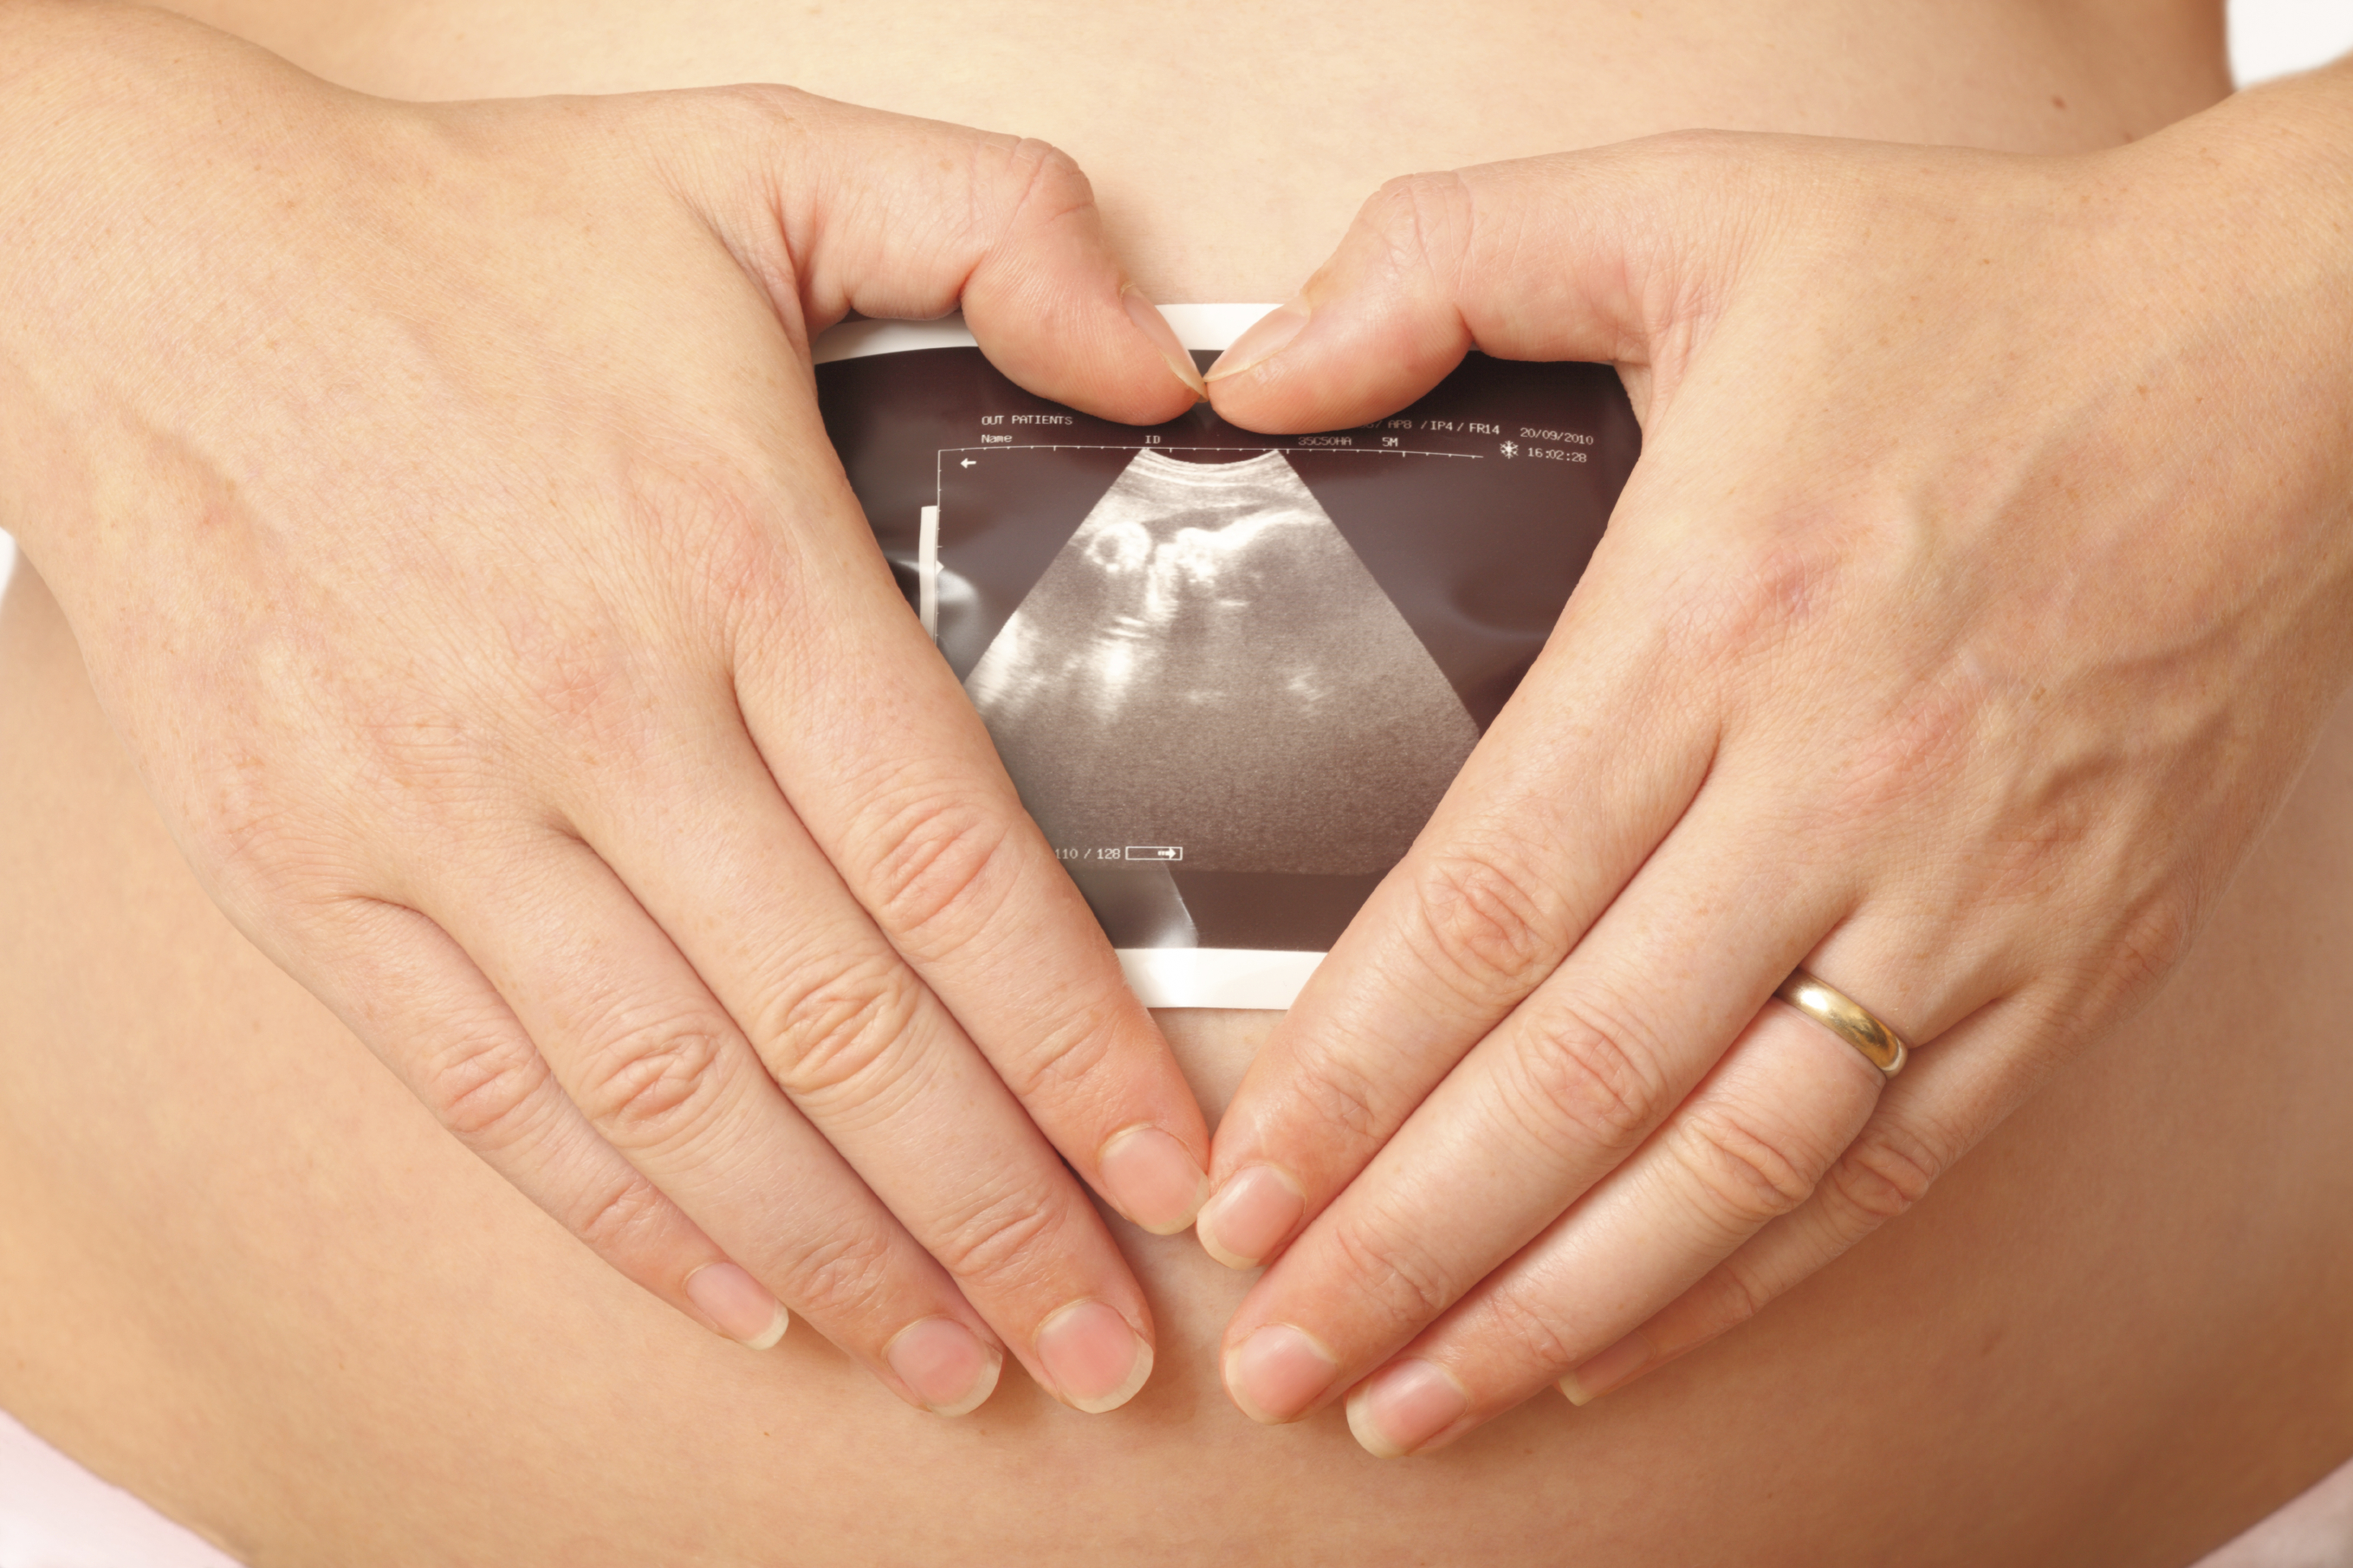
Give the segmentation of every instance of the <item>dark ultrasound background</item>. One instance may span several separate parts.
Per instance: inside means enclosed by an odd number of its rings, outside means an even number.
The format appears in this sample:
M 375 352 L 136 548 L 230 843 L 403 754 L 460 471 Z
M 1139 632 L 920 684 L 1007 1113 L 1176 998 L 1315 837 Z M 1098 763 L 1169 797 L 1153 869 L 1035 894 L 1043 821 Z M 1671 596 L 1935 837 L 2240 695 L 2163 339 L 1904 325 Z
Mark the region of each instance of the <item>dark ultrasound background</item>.
M 1148 450 L 1135 456 L 1001 629 L 965 683 L 1033 816 L 1065 850 L 1179 862 L 1189 870 L 1377 877 L 1402 856 L 1475 743 L 1479 731 L 1442 672 L 1279 450 L 1233 463 L 1202 464 Z M 992 450 L 982 458 L 1008 505 L 1017 504 L 1026 475 L 1060 454 Z
M 916 599 L 921 508 L 940 505 L 939 635 L 944 656 L 976 696 L 1018 786 L 1117 945 L 1325 950 L 1410 839 L 1475 731 L 1485 729 L 1536 655 L 1599 536 L 1640 446 L 1617 376 L 1605 366 L 1498 362 L 1476 354 L 1415 405 L 1372 425 L 1320 437 L 1263 437 L 1228 426 L 1205 406 L 1149 431 L 1090 418 L 1018 390 L 967 347 L 869 356 L 818 366 L 819 404 L 850 479 L 912 605 Z M 1126 849 L 1180 845 L 1182 861 L 1137 864 Z

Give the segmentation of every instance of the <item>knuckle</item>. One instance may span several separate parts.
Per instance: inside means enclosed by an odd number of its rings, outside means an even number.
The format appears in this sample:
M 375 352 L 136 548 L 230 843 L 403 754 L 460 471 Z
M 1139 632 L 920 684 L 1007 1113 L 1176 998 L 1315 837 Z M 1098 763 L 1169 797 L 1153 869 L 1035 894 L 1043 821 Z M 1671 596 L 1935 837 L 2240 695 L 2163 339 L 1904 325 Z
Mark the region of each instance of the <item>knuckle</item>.
M 1715 1337 L 1756 1318 L 1772 1300 L 1771 1287 L 1746 1259 L 1736 1254 L 1711 1271 L 1695 1291 L 1697 1310 L 1694 1321 L 1680 1325 L 1684 1331 L 1677 1338 L 1694 1343 Z
M 934 785 L 912 787 L 880 799 L 869 813 L 862 848 L 866 904 L 899 945 L 919 962 L 944 956 L 985 931 L 1000 907 L 1018 871 L 1012 824 L 1006 815 L 969 790 Z
M 882 1097 L 892 1078 L 891 1064 L 902 1058 L 892 1048 L 908 1037 L 918 1009 L 918 995 L 912 975 L 890 955 L 879 954 L 813 973 L 773 1005 L 762 1027 L 763 1054 L 785 1089 L 797 1099 L 818 1101 L 851 1099 L 871 1103 Z
M 1275 1081 L 1271 1110 L 1259 1112 L 1259 1126 L 1284 1130 L 1278 1136 L 1286 1145 L 1339 1153 L 1353 1150 L 1366 1152 L 1386 1140 L 1405 1110 L 1398 1088 L 1419 1081 L 1411 1062 L 1397 1046 L 1344 1024 L 1328 1033 L 1293 1037 Z
M 1017 1182 L 979 1194 L 943 1226 L 936 1238 L 926 1241 L 930 1252 L 958 1279 L 988 1293 L 1014 1289 L 1031 1276 L 1053 1270 L 1062 1250 L 1053 1244 L 1068 1231 L 1072 1217 L 1069 1210 L 1039 1183 Z
M 1630 1148 L 1646 1134 L 1669 1103 L 1669 1088 L 1662 1070 L 1662 1053 L 1630 1026 L 1600 1016 L 1589 1003 L 1558 1003 L 1534 1039 L 1514 1053 L 1506 1083 L 1534 1132 L 1544 1144 L 1615 1150 Z
M 1360 222 L 1376 237 L 1391 266 L 1401 272 L 1425 274 L 1440 283 L 1450 294 L 1460 292 L 1461 273 L 1469 255 L 1474 209 L 1470 184 L 1459 172 L 1419 172 L 1387 180 L 1367 203 Z
M 394 699 L 344 703 L 344 713 L 381 783 L 396 787 L 401 798 L 437 826 L 478 816 L 500 793 L 501 773 L 496 740 L 459 715 Z
M 2200 921 L 2197 901 L 2186 892 L 2169 891 L 2147 900 L 2127 918 L 2114 944 L 2110 991 L 2137 999 L 2170 974 L 2189 952 Z
M 469 1147 L 483 1152 L 511 1147 L 527 1133 L 523 1124 L 552 1076 L 543 1058 L 525 1039 L 494 1031 L 468 1035 L 448 1044 L 426 1063 L 420 1074 L 419 1094 L 443 1124 Z
M 1482 1306 L 1481 1331 L 1493 1352 L 1500 1352 L 1505 1365 L 1554 1376 L 1574 1368 L 1580 1359 L 1579 1350 L 1564 1332 L 1562 1326 L 1533 1302 L 1509 1289 L 1495 1292 Z
M 983 254 L 997 248 L 1025 229 L 1050 226 L 1094 205 L 1092 188 L 1077 162 L 1052 143 L 1030 137 L 981 136 L 972 143 L 970 223 L 972 242 Z
M 1377 1214 L 1365 1223 L 1336 1226 L 1328 1239 L 1348 1289 L 1342 1293 L 1367 1302 L 1398 1327 L 1409 1330 L 1431 1321 L 1454 1304 L 1465 1287 L 1441 1261 L 1417 1245 L 1395 1239 L 1414 1235 L 1411 1219 L 1386 1219 Z
M 1092 186 L 1076 160 L 1058 147 L 1039 138 L 1026 137 L 1017 142 L 1007 158 L 1018 181 L 1020 193 L 1016 211 L 1021 215 L 1057 217 L 1072 209 L 1092 204 Z
M 1554 897 L 1524 867 L 1517 854 L 1493 847 L 1463 847 L 1430 856 L 1416 871 L 1409 941 L 1422 966 L 1472 1005 L 1489 1009 L 1514 1003 L 1546 977 L 1566 947 L 1566 935 Z
M 624 641 L 589 617 L 565 617 L 536 605 L 518 607 L 509 615 L 506 633 L 513 658 L 514 678 L 526 700 L 561 732 L 596 734 L 631 706 L 631 656 Z
M 1852 1215 L 1862 1221 L 1866 1229 L 1904 1214 L 1924 1198 L 1942 1169 L 1942 1163 L 1925 1139 L 1894 1122 L 1869 1127 L 1831 1167 L 1825 1184 Z
M 1706 129 L 1675 129 L 1645 136 L 1630 144 L 1657 156 L 1688 162 L 1717 157 L 1741 143 L 1739 133 Z
M 1085 1086 L 1102 1081 L 1115 1058 L 1118 1026 L 1107 1006 L 1090 1005 L 1066 1016 L 1021 1047 L 1010 1059 L 999 1063 L 1001 1075 L 1016 1097 L 1029 1105 L 1077 1094 Z
M 732 83 L 661 95 L 659 107 L 668 111 L 666 123 L 688 134 L 700 137 L 728 136 L 733 144 L 766 145 L 771 139 L 794 128 L 809 108 L 821 109 L 826 102 L 790 86 L 765 83 Z
M 807 1239 L 783 1264 L 783 1297 L 791 1308 L 824 1324 L 836 1326 L 871 1321 L 879 1326 L 886 1315 L 881 1310 L 895 1292 L 893 1245 L 888 1233 L 868 1226 L 855 1225 Z
M 212 759 L 201 795 L 186 802 L 185 836 L 191 859 L 219 879 L 264 895 L 301 887 L 317 861 L 317 841 L 324 837 L 300 809 L 290 809 L 290 802 L 301 799 L 297 785 L 263 759 L 258 747 L 225 766 Z
M 669 1226 L 676 1214 L 667 1199 L 644 1179 L 633 1176 L 619 1179 L 600 1193 L 584 1194 L 570 1213 L 559 1212 L 556 1217 L 599 1256 L 620 1262 L 637 1252 L 643 1242 Z
M 714 660 L 778 636 L 788 622 L 787 606 L 804 602 L 810 590 L 808 562 L 791 547 L 792 532 L 779 526 L 779 497 L 793 493 L 773 459 L 728 447 L 715 437 L 676 441 L 662 455 L 639 454 L 620 479 L 631 538 L 643 545 L 663 583 L 678 584 L 687 603 L 716 609 L 710 617 L 690 616 L 673 627 L 673 636 L 692 637 L 696 626 L 705 626 Z
M 720 1065 L 730 1031 L 717 1020 L 691 1014 L 630 1024 L 590 1053 L 575 1099 L 592 1122 L 617 1146 L 643 1149 L 674 1144 L 691 1138 L 714 1112 Z
M 1318 1141 L 1328 1142 L 1331 1129 L 1345 1134 L 1348 1141 L 1357 1147 L 1384 1139 L 1389 1129 L 1381 1107 L 1386 1098 L 1377 1088 L 1376 1078 L 1363 1067 L 1349 1058 L 1326 1053 L 1294 1086 L 1307 1113 L 1302 1120 L 1309 1126 L 1322 1131 L 1314 1134 Z
M 826 101 L 800 89 L 776 83 L 736 83 L 708 89 L 694 96 L 699 100 L 776 131 L 787 131 L 798 126 L 814 111 L 826 108 Z
M 1781 537 L 1769 537 L 1744 548 L 1728 549 L 1710 560 L 1694 563 L 1669 604 L 1663 623 L 1669 641 L 1683 658 L 1679 668 L 1712 669 L 1742 665 L 1784 644 L 1795 630 L 1812 619 L 1833 592 L 1836 571 L 1827 550 L 1816 542 L 1795 542 Z
M 1669 1143 L 1688 1175 L 1719 1220 L 1736 1234 L 1745 1234 L 1797 1207 L 1810 1194 L 1814 1184 L 1807 1174 L 1809 1154 L 1785 1133 L 1768 1131 L 1753 1120 L 1724 1107 L 1694 1108 L 1676 1124 Z
M 1848 822 L 1883 821 L 1889 814 L 1918 809 L 1922 794 L 1947 784 L 1967 764 L 1984 721 L 1983 693 L 1974 681 L 1922 683 L 1855 745 L 1824 805 L 1827 811 Z M 2023 889 L 2047 881 L 2066 861 L 2065 845 L 2054 837 L 2016 840 L 1986 869 L 1998 890 L 2006 884 L 2010 898 L 2033 897 Z

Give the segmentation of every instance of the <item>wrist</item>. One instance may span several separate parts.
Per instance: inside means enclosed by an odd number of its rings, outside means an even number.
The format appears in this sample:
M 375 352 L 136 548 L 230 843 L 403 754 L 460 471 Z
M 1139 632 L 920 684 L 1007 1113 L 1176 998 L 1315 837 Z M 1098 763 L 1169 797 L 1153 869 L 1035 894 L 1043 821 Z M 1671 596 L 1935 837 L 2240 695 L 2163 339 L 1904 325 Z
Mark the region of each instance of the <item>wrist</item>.
M 111 392 L 127 386 L 206 386 L 187 326 L 205 312 L 207 279 L 220 272 L 218 238 L 239 223 L 239 202 L 221 194 L 256 172 L 256 149 L 298 145 L 284 126 L 289 96 L 309 79 L 260 49 L 169 14 L 123 5 L 0 2 L 0 296 L 12 303 L 0 316 L 0 523 L 46 571 L 71 517 L 53 499 L 75 427 L 88 425 Z
M 2216 509 L 2216 550 L 2274 552 L 2306 581 L 2312 608 L 2295 673 L 2341 692 L 2353 678 L 2353 445 L 2345 436 L 2353 426 L 2353 58 L 2321 69 L 2242 92 L 2127 151 L 2145 165 L 2138 182 L 2146 201 L 2166 209 L 2151 220 L 2151 245 L 2179 247 L 2191 269 L 2173 311 L 2197 322 L 2182 358 L 2213 365 L 2205 426 L 2186 434 L 2212 447 L 2207 473 L 2239 503 Z
M 2239 93 L 2112 157 L 2132 170 L 2142 201 L 2161 210 L 2150 215 L 2152 229 L 2205 262 L 2204 277 L 2218 304 L 2236 298 L 2292 317 L 2295 334 L 2314 350 L 2306 369 L 2317 384 L 2343 391 L 2353 375 L 2353 59 Z

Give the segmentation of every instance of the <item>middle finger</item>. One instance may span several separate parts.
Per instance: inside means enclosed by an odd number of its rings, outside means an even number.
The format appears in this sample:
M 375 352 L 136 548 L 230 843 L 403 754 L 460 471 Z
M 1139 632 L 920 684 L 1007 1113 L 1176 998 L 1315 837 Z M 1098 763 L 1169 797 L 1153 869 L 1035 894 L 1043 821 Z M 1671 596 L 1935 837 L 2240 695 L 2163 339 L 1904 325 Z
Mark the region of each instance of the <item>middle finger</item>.
M 1250 1268 L 1270 1258 L 1356 1177 L 1441 1079 L 1553 973 L 1674 826 L 1709 773 L 1718 739 L 1711 723 L 1692 723 L 1689 694 L 1666 690 L 1661 672 L 1683 668 L 1671 646 L 1675 634 L 1647 616 L 1632 636 L 1597 636 L 1592 623 L 1614 565 L 1607 536 L 1542 655 L 1471 757 L 1405 860 L 1383 881 L 1320 966 L 1266 1050 L 1254 1061 L 1218 1131 L 1212 1168 L 1218 1186 L 1197 1223 L 1202 1245 L 1229 1267 Z
M 1767 1223 L 1804 1199 L 1870 1117 L 1886 1080 L 1857 1050 L 1789 1008 L 1768 1004 L 1701 1086 L 1649 1143 L 1515 1258 L 1350 1394 L 1350 1427 L 1367 1450 L 1385 1458 L 1426 1451 L 1495 1416 L 1615 1343 Z
M 1841 889 L 1809 879 L 1753 849 L 1772 824 L 1712 793 L 1703 796 L 1570 957 L 1439 1085 L 1369 1164 L 1266 1273 L 1234 1317 L 1224 1342 L 1228 1387 L 1240 1406 L 1261 1421 L 1296 1419 L 1348 1385 L 1437 1318 L 1636 1149 L 1722 1056 L 1779 982 L 1842 913 Z
M 937 1261 L 923 1251 L 816 1130 L 786 1101 L 711 994 L 607 866 L 575 837 L 533 827 L 522 835 L 520 853 L 448 856 L 423 891 L 427 907 L 493 985 L 589 1127 L 769 1292 L 915 1404 L 944 1412 L 967 1407 L 995 1384 L 997 1356 L 986 1326 Z M 573 1227 L 586 1238 L 606 1233 L 617 1220 L 597 1215 Z M 781 1313 L 753 1343 L 772 1342 L 787 1321 Z M 936 1355 L 944 1335 L 955 1344 L 946 1365 Z
M 772 782 L 747 738 L 717 724 L 702 745 L 649 752 L 634 786 L 607 793 L 583 828 L 743 1029 L 775 1079 L 917 1240 L 949 1269 L 971 1301 L 1045 1386 L 1082 1410 L 1110 1410 L 1134 1394 L 1150 1371 L 1152 1320 L 1141 1291 L 1097 1212 L 1040 1131 L 952 1016 L 859 906 Z

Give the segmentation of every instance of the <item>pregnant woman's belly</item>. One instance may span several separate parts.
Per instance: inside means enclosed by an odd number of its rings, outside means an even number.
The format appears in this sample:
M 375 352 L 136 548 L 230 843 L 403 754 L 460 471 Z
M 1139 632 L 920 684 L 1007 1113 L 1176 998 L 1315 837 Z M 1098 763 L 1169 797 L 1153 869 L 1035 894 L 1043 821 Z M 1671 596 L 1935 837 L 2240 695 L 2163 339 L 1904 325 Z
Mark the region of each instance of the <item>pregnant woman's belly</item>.
M 437 99 L 595 92 L 770 79 L 882 109 L 1050 139 L 1092 175 L 1113 234 L 1145 291 L 1165 301 L 1282 300 L 1321 261 L 1360 201 L 1388 177 L 1696 127 L 1775 131 L 2044 151 L 2108 146 L 2149 132 L 2227 92 L 2220 0 L 1286 0 L 1180 5 L 1092 0 L 198 0 L 175 6 L 248 35 L 332 79 L 393 97 Z
M 2338 1219 L 2353 1198 L 2353 1057 L 2338 1047 L 2353 995 L 2353 724 L 2343 720 L 2191 963 L 2138 1022 L 2086 1053 L 1909 1216 L 1726 1342 L 1581 1412 L 1547 1394 L 1435 1458 L 1382 1464 L 1361 1454 L 1335 1414 L 1277 1431 L 1252 1426 L 1219 1391 L 1214 1346 L 1246 1284 L 1179 1239 L 1115 1228 L 1152 1294 L 1161 1341 L 1154 1382 L 1113 1415 L 1077 1415 L 1012 1377 L 976 1415 L 949 1423 L 913 1414 L 803 1329 L 762 1355 L 717 1341 L 619 1280 L 449 1140 L 323 1010 L 250 949 L 205 900 L 157 825 L 94 705 L 53 604 L 24 576 L 0 619 L 0 1401 L 76 1456 L 267 1563 L 2182 1563 L 2353 1452 L 2353 1245 Z M 216 18 L 353 86 L 427 98 L 764 79 L 1055 140 L 1086 165 L 1140 281 L 1162 300 L 1280 299 L 1322 257 L 1361 197 L 1386 175 L 1702 123 L 2056 150 L 2113 143 L 2192 111 L 2222 89 L 2218 17 L 2209 6 L 1890 4 L 1287 6 L 514 4 L 222 8 Z M 1166 1021 L 1213 1116 L 1267 1026 L 1265 1015 L 1186 1015 Z

